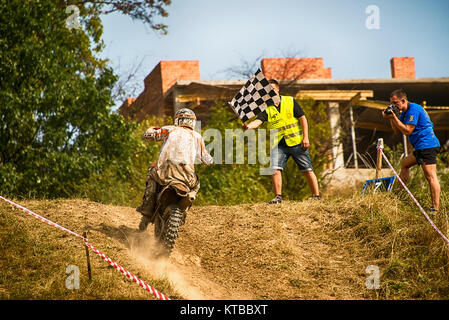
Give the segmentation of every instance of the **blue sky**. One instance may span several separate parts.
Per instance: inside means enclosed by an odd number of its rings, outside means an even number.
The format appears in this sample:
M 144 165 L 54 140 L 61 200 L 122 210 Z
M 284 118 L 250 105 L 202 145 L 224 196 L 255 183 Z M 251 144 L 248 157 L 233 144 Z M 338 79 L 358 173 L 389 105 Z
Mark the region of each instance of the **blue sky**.
M 449 77 L 449 0 L 289 0 L 246 0 L 173 0 L 168 9 L 169 17 L 156 19 L 168 25 L 168 36 L 158 35 L 140 22 L 134 21 L 129 17 L 116 14 L 103 17 L 105 49 L 102 55 L 112 60 L 112 66 L 119 66 L 122 70 L 143 59 L 141 79 L 161 60 L 199 60 L 202 80 L 223 80 L 232 78 L 221 71 L 229 67 L 239 65 L 242 60 L 251 61 L 261 55 L 268 57 L 282 56 L 284 52 L 298 52 L 305 57 L 323 57 L 325 66 L 331 68 L 333 78 L 357 79 L 368 78 L 391 78 L 389 59 L 394 56 L 414 56 L 417 77 Z M 368 30 L 364 24 L 369 15 L 365 11 L 370 4 L 379 7 L 380 29 Z

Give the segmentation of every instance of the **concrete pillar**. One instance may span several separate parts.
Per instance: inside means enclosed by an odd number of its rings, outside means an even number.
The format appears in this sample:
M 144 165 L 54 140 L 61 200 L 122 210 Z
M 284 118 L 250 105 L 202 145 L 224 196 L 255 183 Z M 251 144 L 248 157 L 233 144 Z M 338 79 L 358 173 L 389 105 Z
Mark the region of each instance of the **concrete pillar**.
M 173 115 L 179 110 L 183 108 L 184 106 L 184 104 L 183 103 L 179 101 L 179 97 L 180 93 L 179 90 L 175 89 L 174 88 L 172 95 L 173 93 Z
M 330 122 L 331 134 L 332 151 L 333 167 L 334 171 L 336 169 L 345 168 L 344 162 L 343 151 L 343 143 L 342 145 L 340 130 L 341 132 L 340 118 L 339 103 L 330 101 L 327 102 L 328 110 L 328 114 Z

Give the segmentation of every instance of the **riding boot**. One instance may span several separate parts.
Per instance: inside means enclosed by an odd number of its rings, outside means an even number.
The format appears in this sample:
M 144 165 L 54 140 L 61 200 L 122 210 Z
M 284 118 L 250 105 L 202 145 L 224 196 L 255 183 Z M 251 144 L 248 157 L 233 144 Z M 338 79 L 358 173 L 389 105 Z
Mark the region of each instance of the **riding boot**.
M 153 179 L 148 179 L 146 185 L 145 191 L 143 196 L 142 203 L 136 210 L 142 214 L 142 218 L 139 226 L 139 230 L 145 231 L 149 223 L 154 223 L 154 209 L 156 201 L 157 192 L 157 184 Z

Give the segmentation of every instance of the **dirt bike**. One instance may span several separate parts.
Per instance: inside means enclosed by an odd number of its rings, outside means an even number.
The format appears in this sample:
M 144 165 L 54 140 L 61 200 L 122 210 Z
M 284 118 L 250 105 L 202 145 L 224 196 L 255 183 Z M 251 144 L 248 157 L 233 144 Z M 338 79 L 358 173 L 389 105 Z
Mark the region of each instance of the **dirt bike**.
M 195 192 L 191 191 L 183 182 L 174 181 L 165 186 L 164 185 L 158 195 L 156 204 L 154 226 L 154 232 L 156 240 L 162 245 L 167 256 L 170 254 L 175 244 L 180 226 L 184 224 L 185 222 L 187 212 L 193 203 L 196 197 Z

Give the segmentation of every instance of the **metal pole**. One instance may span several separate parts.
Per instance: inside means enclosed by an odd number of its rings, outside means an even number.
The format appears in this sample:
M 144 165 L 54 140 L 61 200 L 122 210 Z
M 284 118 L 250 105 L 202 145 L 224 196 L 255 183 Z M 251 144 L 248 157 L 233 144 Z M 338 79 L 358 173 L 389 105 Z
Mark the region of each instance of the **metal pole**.
M 350 116 L 351 128 L 352 144 L 354 159 L 354 163 L 355 169 L 358 169 L 358 161 L 356 143 L 356 139 L 355 130 L 353 112 L 353 108 L 351 104 L 349 107 Z
M 403 134 L 403 146 L 404 158 L 408 156 L 408 145 L 407 138 L 405 134 Z

